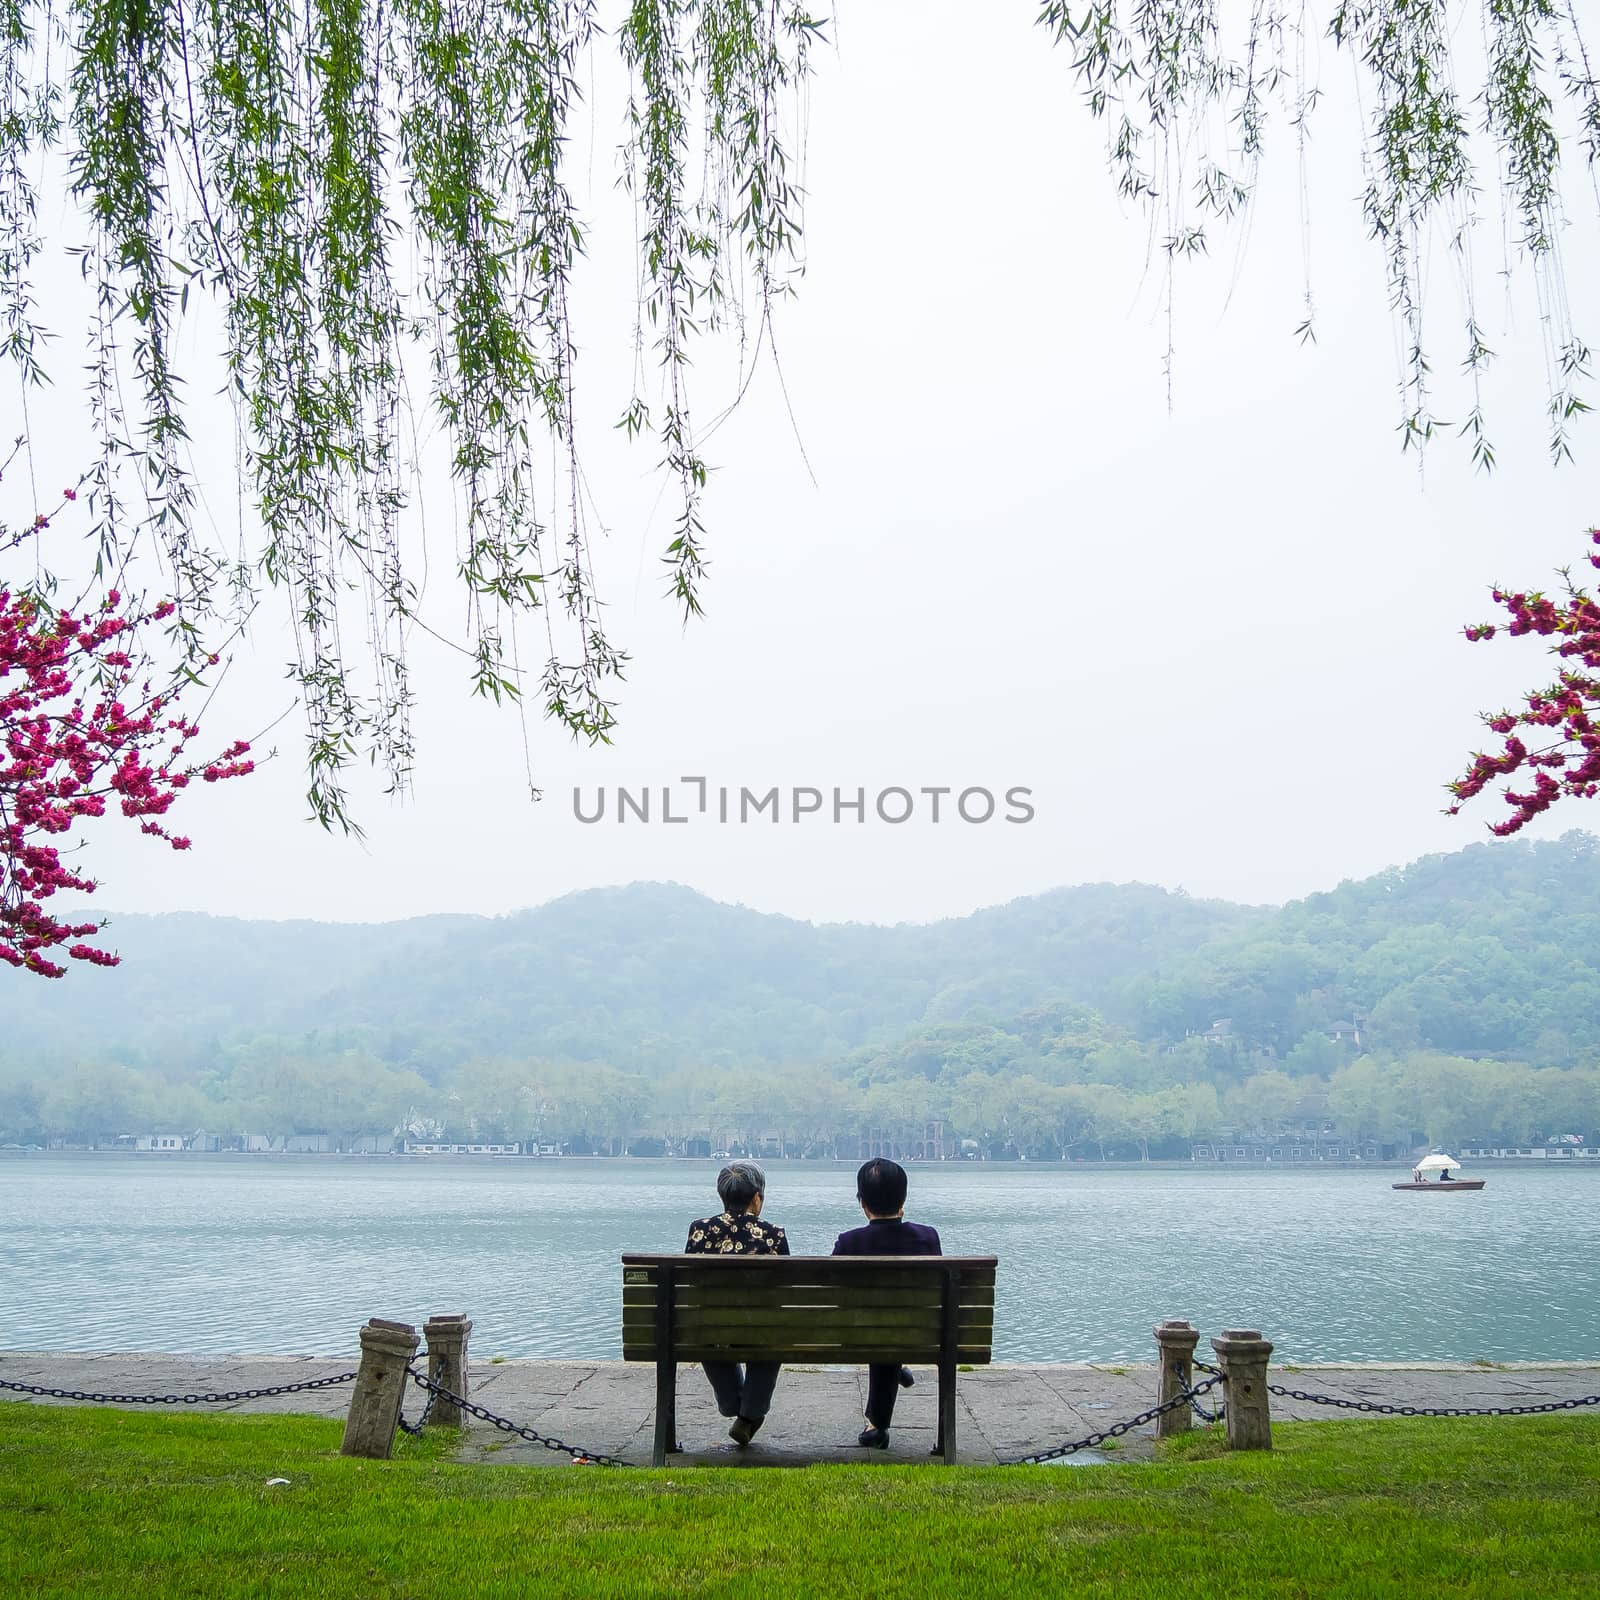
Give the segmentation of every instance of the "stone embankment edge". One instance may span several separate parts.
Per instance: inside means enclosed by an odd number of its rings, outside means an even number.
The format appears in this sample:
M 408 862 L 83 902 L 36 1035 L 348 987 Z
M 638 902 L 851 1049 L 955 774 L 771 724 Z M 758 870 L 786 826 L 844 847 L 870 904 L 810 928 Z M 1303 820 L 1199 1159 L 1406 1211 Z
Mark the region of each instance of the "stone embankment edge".
M 0 1362 L 51 1362 L 183 1362 L 201 1365 L 231 1366 L 239 1362 L 342 1362 L 351 1354 L 345 1350 L 274 1352 L 270 1350 L 40 1350 L 0 1349 Z M 1584 1362 L 1421 1362 L 1299 1362 L 1274 1358 L 1271 1370 L 1300 1373 L 1577 1373 L 1600 1370 L 1600 1357 Z M 581 1366 L 585 1368 L 636 1368 L 640 1363 L 590 1355 L 481 1355 L 474 1349 L 471 1366 Z M 1123 1362 L 1109 1356 L 1097 1362 L 991 1362 L 987 1371 L 1066 1371 L 1070 1373 L 1130 1373 L 1155 1370 L 1155 1362 Z M 786 1362 L 794 1371 L 822 1371 L 817 1362 Z
M 347 1358 L 349 1351 L 319 1352 L 208 1351 L 39 1349 L 0 1348 L 0 1360 L 157 1360 L 224 1365 L 239 1362 L 337 1362 Z M 1314 1362 L 1275 1358 L 1272 1363 L 1273 1370 L 1304 1372 L 1358 1372 L 1405 1371 L 1478 1374 L 1500 1371 L 1600 1371 L 1600 1357 L 1590 1360 L 1481 1361 L 1477 1360 L 1429 1361 L 1425 1360 Z M 988 1369 L 1097 1372 L 1110 1374 L 1155 1368 L 1151 1361 L 1107 1358 L 1080 1362 L 993 1362 Z M 518 1357 L 482 1356 L 473 1351 L 472 1367 L 489 1366 L 616 1368 L 640 1366 L 614 1357 Z M 787 1363 L 796 1370 L 822 1370 L 810 1363 Z

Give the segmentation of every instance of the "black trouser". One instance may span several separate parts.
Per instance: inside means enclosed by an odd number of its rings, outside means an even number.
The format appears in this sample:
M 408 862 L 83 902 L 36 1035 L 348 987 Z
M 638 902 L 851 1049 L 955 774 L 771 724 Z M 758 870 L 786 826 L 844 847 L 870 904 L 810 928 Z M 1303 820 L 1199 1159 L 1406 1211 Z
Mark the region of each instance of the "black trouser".
M 868 1397 L 865 1410 L 867 1420 L 875 1427 L 886 1430 L 890 1427 L 900 1386 L 901 1364 L 874 1364 L 869 1367 Z
M 720 1414 L 726 1417 L 742 1416 L 753 1421 L 763 1420 L 769 1410 L 781 1363 L 751 1362 L 741 1371 L 740 1364 L 732 1362 L 704 1362 L 703 1369 L 712 1386 Z

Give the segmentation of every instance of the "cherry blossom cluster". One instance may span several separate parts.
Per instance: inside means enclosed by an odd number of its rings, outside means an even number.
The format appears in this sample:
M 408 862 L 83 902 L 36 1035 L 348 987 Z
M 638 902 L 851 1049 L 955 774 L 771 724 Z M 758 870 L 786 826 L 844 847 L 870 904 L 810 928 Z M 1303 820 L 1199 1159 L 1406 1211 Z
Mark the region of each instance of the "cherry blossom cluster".
M 57 610 L 41 595 L 0 582 L 0 961 L 44 977 L 60 977 L 66 970 L 51 954 L 108 967 L 121 958 L 85 941 L 99 933 L 104 923 L 63 921 L 45 906 L 61 890 L 92 894 L 97 883 L 62 858 L 67 834 L 114 807 L 175 850 L 188 850 L 191 840 L 170 830 L 165 818 L 194 776 L 212 783 L 250 773 L 249 744 L 238 741 L 207 762 L 189 754 L 201 728 L 179 708 L 184 695 L 203 686 L 188 669 L 167 674 L 153 689 L 154 660 L 141 641 L 141 630 L 171 617 L 177 607 L 168 599 L 147 609 L 113 587 L 85 606 Z M 49 528 L 42 514 L 23 533 L 0 533 L 0 550 L 13 549 Z
M 1485 725 L 1504 740 L 1499 755 L 1478 752 L 1465 775 L 1448 786 L 1456 802 L 1447 809 L 1452 815 L 1491 784 L 1524 770 L 1532 786 L 1504 787 L 1502 795 L 1512 814 L 1489 828 L 1496 836 L 1510 836 L 1563 797 L 1595 798 L 1600 792 L 1600 676 L 1600 604 L 1565 574 L 1566 598 L 1554 600 L 1540 592 L 1492 591 L 1492 599 L 1508 613 L 1509 623 L 1480 623 L 1464 629 L 1468 641 L 1492 640 L 1501 630 L 1513 637 L 1533 634 L 1554 639 L 1550 651 L 1564 663 L 1553 685 L 1525 696 L 1523 708 L 1484 716 Z M 1587 555 L 1588 563 L 1600 569 L 1600 549 Z M 1600 529 L 1589 529 L 1590 543 L 1600 547 Z

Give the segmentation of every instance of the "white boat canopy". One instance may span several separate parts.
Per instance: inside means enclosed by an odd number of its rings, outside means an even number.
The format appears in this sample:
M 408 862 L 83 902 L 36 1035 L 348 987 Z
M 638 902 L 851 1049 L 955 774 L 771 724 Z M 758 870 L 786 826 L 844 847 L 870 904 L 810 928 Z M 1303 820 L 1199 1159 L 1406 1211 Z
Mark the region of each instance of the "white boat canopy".
M 1463 1164 L 1452 1156 L 1441 1154 L 1432 1154 L 1425 1157 L 1416 1164 L 1416 1171 L 1428 1172 L 1457 1169 Z

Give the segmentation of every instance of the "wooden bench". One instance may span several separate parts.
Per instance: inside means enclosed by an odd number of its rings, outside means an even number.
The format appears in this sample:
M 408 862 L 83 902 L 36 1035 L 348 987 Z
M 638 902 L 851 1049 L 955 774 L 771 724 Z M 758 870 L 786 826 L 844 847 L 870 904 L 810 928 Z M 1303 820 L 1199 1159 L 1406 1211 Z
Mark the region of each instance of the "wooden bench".
M 623 1360 L 655 1362 L 657 1370 L 656 1418 L 652 1464 L 660 1467 L 676 1444 L 676 1372 L 679 1361 L 767 1361 L 840 1364 L 893 1363 L 937 1365 L 939 1376 L 939 1423 L 945 1463 L 955 1462 L 955 1389 L 958 1364 L 989 1364 L 991 1357 L 996 1257 L 843 1257 L 623 1254 Z

